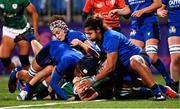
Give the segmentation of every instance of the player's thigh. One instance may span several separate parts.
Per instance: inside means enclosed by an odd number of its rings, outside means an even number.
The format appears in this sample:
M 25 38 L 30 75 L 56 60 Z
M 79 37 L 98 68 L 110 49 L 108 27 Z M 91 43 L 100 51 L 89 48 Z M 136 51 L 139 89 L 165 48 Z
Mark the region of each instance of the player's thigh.
M 14 49 L 15 46 L 14 39 L 7 36 L 3 36 L 2 39 L 0 47 L 0 57 L 4 58 L 9 57 L 10 57 L 11 54 L 13 49 Z
M 22 40 L 24 41 L 20 41 L 18 42 L 19 52 L 20 55 L 28 55 L 30 48 L 30 44 L 26 41 Z
M 131 28 L 130 37 L 130 41 L 137 46 L 143 49 L 144 49 L 144 44 L 145 46 L 144 41 L 144 37 L 142 32 L 140 28 L 139 29 L 137 25 L 133 25 Z
M 144 49 L 144 44 L 145 46 L 144 42 L 136 39 L 130 39 L 131 42 L 137 46 L 143 49 Z

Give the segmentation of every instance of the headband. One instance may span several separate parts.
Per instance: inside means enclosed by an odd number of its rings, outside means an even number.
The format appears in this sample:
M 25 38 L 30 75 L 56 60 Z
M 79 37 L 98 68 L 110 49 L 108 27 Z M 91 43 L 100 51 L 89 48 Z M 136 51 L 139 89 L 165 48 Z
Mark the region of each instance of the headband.
M 57 20 L 55 21 L 49 24 L 51 25 L 49 27 L 52 32 L 55 28 L 60 28 L 64 30 L 66 33 L 69 29 L 65 22 L 61 20 Z

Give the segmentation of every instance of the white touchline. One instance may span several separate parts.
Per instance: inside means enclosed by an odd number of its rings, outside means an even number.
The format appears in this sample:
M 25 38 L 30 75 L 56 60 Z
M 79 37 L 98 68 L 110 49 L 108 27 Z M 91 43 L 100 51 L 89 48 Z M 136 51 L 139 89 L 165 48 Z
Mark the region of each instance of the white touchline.
M 40 104 L 26 105 L 10 106 L 8 107 L 1 107 L 0 109 L 10 109 L 14 108 L 12 109 L 17 108 L 21 108 L 34 107 L 48 106 L 54 105 L 63 104 L 75 104 L 84 102 L 88 102 L 86 101 L 76 101 L 66 102 L 62 101 L 61 103 L 61 101 L 58 103 L 50 103 Z M 96 100 L 92 101 L 87 101 L 89 102 L 93 102 L 104 101 L 106 100 Z

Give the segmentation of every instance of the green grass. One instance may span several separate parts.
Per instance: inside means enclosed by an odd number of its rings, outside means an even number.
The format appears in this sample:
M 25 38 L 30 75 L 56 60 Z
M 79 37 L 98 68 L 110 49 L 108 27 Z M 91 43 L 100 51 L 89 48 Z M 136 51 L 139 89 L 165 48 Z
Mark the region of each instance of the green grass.
M 48 100 L 41 101 L 17 101 L 16 98 L 19 92 L 17 90 L 16 93 L 11 94 L 8 92 L 7 85 L 8 77 L 6 76 L 1 76 L 0 79 L 0 108 L 5 107 L 5 108 L 9 107 L 14 109 L 15 108 L 55 108 L 180 108 L 180 100 L 178 99 L 172 99 L 168 98 L 166 101 L 153 101 L 152 99 L 144 100 L 120 100 L 96 101 L 91 101 L 87 102 L 83 101 L 64 101 L 56 100 L 52 101 Z M 163 83 L 163 82 L 160 76 L 156 76 L 156 80 L 158 80 L 158 82 Z M 12 106 L 17 106 L 15 107 L 10 107 Z

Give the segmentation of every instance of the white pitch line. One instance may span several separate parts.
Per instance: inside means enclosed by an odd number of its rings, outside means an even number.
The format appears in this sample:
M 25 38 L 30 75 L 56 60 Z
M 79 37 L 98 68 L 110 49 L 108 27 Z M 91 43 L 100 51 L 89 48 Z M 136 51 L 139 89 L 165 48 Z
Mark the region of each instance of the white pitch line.
M 58 103 L 50 103 L 40 104 L 26 105 L 10 106 L 8 107 L 1 107 L 0 109 L 10 109 L 14 108 L 12 109 L 17 108 L 22 108 L 35 107 L 48 106 L 56 105 L 61 104 L 75 104 L 84 102 L 88 102 L 86 101 L 77 101 L 65 102 L 61 102 L 61 101 Z M 106 100 L 96 100 L 92 101 L 87 101 L 89 102 L 93 102 L 104 101 Z

